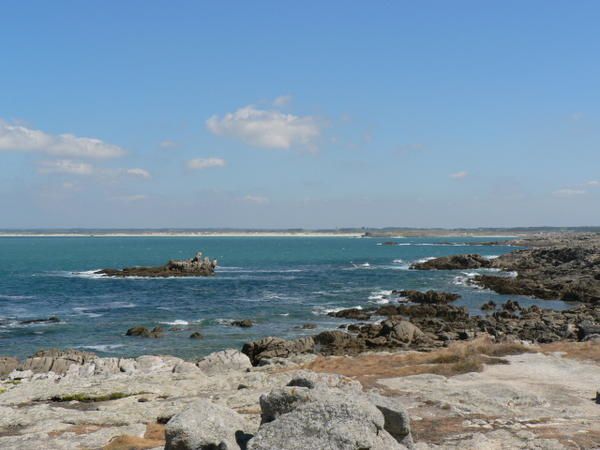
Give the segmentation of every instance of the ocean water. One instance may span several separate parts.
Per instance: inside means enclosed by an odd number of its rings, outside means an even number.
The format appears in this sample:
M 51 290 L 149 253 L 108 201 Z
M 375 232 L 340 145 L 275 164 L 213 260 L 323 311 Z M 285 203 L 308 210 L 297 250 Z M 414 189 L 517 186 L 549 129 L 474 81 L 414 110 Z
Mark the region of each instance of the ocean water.
M 396 301 L 387 297 L 392 289 L 446 290 L 463 295 L 455 304 L 467 306 L 474 313 L 480 313 L 479 306 L 490 299 L 500 303 L 511 297 L 526 305 L 535 304 L 555 308 L 568 307 L 563 302 L 504 296 L 468 286 L 465 280 L 480 271 L 410 271 L 407 265 L 421 259 L 461 253 L 479 253 L 490 258 L 515 249 L 508 246 L 484 246 L 476 244 L 489 238 L 398 238 L 399 246 L 381 245 L 386 239 L 336 237 L 11 237 L 0 238 L 0 355 L 27 356 L 41 348 L 76 348 L 93 351 L 103 356 L 134 356 L 142 354 L 171 354 L 187 358 L 197 357 L 228 347 L 239 348 L 244 342 L 266 336 L 294 337 L 334 328 L 349 321 L 327 317 L 326 312 L 349 307 L 365 307 Z M 218 260 L 220 265 L 214 277 L 158 279 L 119 279 L 98 277 L 90 273 L 101 268 L 164 264 L 168 259 L 192 257 L 198 250 Z M 148 339 L 125 336 L 126 329 L 136 325 L 163 326 L 167 331 L 162 339 Z M 19 321 L 45 318 L 59 316 L 60 323 L 22 325 Z M 255 327 L 243 329 L 228 325 L 234 319 L 253 319 Z M 201 340 L 190 339 L 189 334 L 199 330 L 205 337 Z M 301 329 L 306 322 L 316 324 L 317 330 Z

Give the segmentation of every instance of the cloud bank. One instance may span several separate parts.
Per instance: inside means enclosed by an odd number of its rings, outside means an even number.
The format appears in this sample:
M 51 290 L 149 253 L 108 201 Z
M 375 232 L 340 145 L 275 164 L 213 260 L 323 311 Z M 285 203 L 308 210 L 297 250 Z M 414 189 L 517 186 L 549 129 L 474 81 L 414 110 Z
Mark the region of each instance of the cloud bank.
M 39 152 L 54 156 L 81 158 L 89 158 L 102 159 L 119 157 L 126 153 L 123 149 L 115 145 L 109 144 L 94 138 L 80 137 L 70 134 L 66 134 L 54 135 L 22 126 L 9 124 L 0 120 L 0 151 L 35 152 Z
M 222 118 L 214 115 L 206 121 L 206 126 L 213 134 L 237 139 L 253 147 L 272 149 L 288 149 L 294 146 L 302 146 L 314 150 L 314 141 L 320 136 L 320 128 L 315 118 L 311 116 L 298 116 L 290 114 L 285 114 L 276 110 L 262 110 L 250 105 L 231 113 L 227 113 Z

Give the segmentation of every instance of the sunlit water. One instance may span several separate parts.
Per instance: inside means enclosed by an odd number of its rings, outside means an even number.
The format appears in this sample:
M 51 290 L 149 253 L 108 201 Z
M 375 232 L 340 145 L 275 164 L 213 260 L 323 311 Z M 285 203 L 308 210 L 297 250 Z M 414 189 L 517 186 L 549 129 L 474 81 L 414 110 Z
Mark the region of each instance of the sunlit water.
M 491 299 L 501 303 L 509 297 L 470 287 L 465 281 L 479 271 L 408 271 L 409 263 L 426 258 L 461 253 L 477 253 L 492 257 L 515 249 L 507 246 L 482 246 L 475 243 L 490 239 L 461 238 L 395 239 L 402 244 L 394 247 L 381 244 L 388 239 L 335 238 L 187 237 L 107 237 L 29 238 L 0 238 L 0 355 L 26 356 L 41 348 L 55 347 L 88 349 L 102 355 L 172 354 L 184 357 L 195 357 L 228 347 L 240 347 L 244 342 L 268 335 L 291 337 L 334 328 L 347 321 L 327 317 L 327 312 L 345 307 L 367 307 L 391 301 L 386 295 L 393 289 L 435 289 L 459 293 L 463 296 L 455 304 L 467 306 L 474 313 L 479 313 L 481 304 Z M 215 277 L 159 279 L 125 279 L 103 278 L 91 275 L 91 271 L 102 268 L 162 264 L 169 259 L 191 257 L 199 250 L 219 260 L 220 266 Z M 136 325 L 161 326 L 168 330 L 163 338 L 149 339 L 125 336 L 126 329 Z M 525 305 L 536 303 L 544 307 L 565 308 L 565 303 L 510 296 Z M 58 315 L 61 323 L 21 325 L 20 320 L 45 318 Z M 256 323 L 254 327 L 246 329 L 229 326 L 231 319 L 253 319 Z M 199 331 L 205 336 L 203 340 L 189 339 L 192 331 Z M 304 323 L 316 323 L 317 330 L 302 330 Z M 169 331 L 174 326 L 182 331 Z

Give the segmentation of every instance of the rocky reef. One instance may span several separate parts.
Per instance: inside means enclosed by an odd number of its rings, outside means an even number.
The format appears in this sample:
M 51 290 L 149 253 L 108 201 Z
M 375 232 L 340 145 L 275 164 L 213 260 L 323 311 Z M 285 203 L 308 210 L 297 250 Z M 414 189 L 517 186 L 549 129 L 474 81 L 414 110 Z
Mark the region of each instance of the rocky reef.
M 518 250 L 491 260 L 478 255 L 454 255 L 430 260 L 412 265 L 411 268 L 417 270 L 457 270 L 491 268 L 514 273 L 514 277 L 498 275 L 482 274 L 473 278 L 472 283 L 492 290 L 500 294 L 533 296 L 542 299 L 558 299 L 568 301 L 591 303 L 600 303 L 600 234 L 589 234 L 585 235 L 553 235 L 517 241 L 516 244 L 521 245 L 531 242 L 532 248 Z
M 157 278 L 172 277 L 201 276 L 210 276 L 214 275 L 217 264 L 217 260 L 208 258 L 203 256 L 202 252 L 198 252 L 193 258 L 186 260 L 171 260 L 163 266 L 153 267 L 132 267 L 120 269 L 101 269 L 94 274 L 116 277 L 153 277 Z

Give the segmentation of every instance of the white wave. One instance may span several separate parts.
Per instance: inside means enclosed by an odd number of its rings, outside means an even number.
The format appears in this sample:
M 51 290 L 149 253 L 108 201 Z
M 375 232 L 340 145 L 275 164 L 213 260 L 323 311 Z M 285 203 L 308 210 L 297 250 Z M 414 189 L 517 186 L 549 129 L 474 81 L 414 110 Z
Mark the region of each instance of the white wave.
M 35 298 L 34 296 L 20 295 L 12 295 L 0 294 L 0 300 L 23 300 Z
M 76 348 L 80 348 L 92 350 L 100 352 L 107 352 L 114 349 L 122 347 L 124 347 L 124 344 L 105 344 L 101 345 L 81 345 Z
M 416 261 L 418 263 L 424 263 L 428 261 L 430 261 L 436 259 L 436 257 L 431 256 L 429 257 L 422 258 Z
M 510 272 L 506 272 L 507 276 L 511 278 L 516 278 L 518 276 L 518 272 L 516 271 L 508 271 Z
M 215 323 L 222 325 L 230 325 L 232 324 L 234 320 L 232 319 L 217 318 L 216 320 L 215 318 Z
M 75 272 L 71 272 L 67 274 L 67 276 L 69 275 L 84 278 L 93 279 L 112 278 L 107 276 L 106 275 L 97 273 L 97 272 L 102 269 L 94 269 L 92 270 Z
M 400 259 L 394 259 L 392 262 L 395 264 L 403 264 L 404 262 L 404 260 Z
M 107 310 L 127 308 L 132 308 L 137 306 L 136 304 L 129 302 L 110 302 L 108 303 L 100 304 L 96 305 L 78 306 L 72 308 L 76 313 L 80 314 L 85 315 L 92 318 L 99 317 L 103 315 L 98 311 L 103 311 Z
M 380 291 L 375 291 L 371 293 L 368 298 L 372 303 L 382 304 L 386 304 L 390 302 L 390 297 L 392 294 L 392 290 L 378 290 Z
M 189 322 L 185 320 L 175 320 L 173 321 L 166 321 L 158 322 L 161 324 L 177 326 L 178 325 L 189 325 Z
M 278 315 L 282 316 L 286 317 L 289 316 L 289 313 L 282 313 Z
M 338 312 L 345 309 L 354 309 L 363 310 L 362 306 L 358 305 L 359 306 L 344 307 L 326 308 L 318 306 L 313 308 L 312 313 L 312 314 L 317 315 L 328 315 L 329 313 L 333 313 Z
M 485 258 L 489 260 L 491 260 L 496 259 L 500 257 L 500 255 L 481 255 Z

